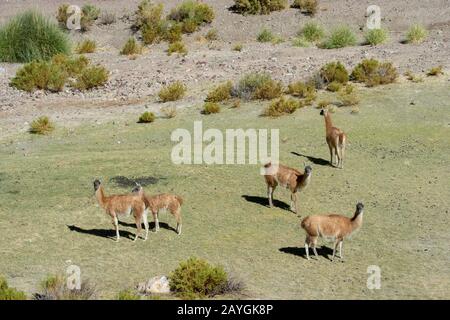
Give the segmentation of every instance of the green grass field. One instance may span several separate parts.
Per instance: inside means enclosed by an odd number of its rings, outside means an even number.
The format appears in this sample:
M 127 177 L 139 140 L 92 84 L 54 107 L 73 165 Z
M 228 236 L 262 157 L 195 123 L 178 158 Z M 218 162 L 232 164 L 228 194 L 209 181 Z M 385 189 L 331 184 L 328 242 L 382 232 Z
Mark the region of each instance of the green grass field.
M 0 140 L 0 273 L 6 276 L 10 284 L 31 294 L 37 291 L 40 282 L 47 274 L 64 272 L 69 263 L 81 266 L 82 276 L 96 283 L 102 298 L 114 298 L 119 290 L 129 288 L 156 275 L 169 274 L 181 260 L 197 256 L 222 265 L 246 284 L 245 298 L 304 299 L 375 299 L 450 298 L 449 256 L 450 152 L 450 86 L 447 81 L 417 84 L 399 84 L 365 90 L 358 115 L 352 115 L 349 108 L 342 108 L 332 115 L 335 125 L 345 130 L 349 140 L 345 170 L 328 167 L 328 150 L 324 136 L 324 124 L 318 110 L 310 107 L 299 110 L 295 114 L 275 119 L 259 117 L 263 107 L 262 103 L 244 104 L 240 109 L 225 109 L 221 114 L 202 116 L 197 108 L 186 108 L 173 119 L 159 119 L 150 125 L 136 124 L 138 116 L 118 118 L 114 123 L 90 124 L 66 129 L 60 124 L 51 136 L 39 136 L 23 133 Z M 203 128 L 280 128 L 280 162 L 301 169 L 305 160 L 313 165 L 312 184 L 299 196 L 300 214 L 296 215 L 284 208 L 289 202 L 289 192 L 278 188 L 274 195 L 280 207 L 271 209 L 266 206 L 266 187 L 258 166 L 244 165 L 173 165 L 169 156 L 175 143 L 170 141 L 170 133 L 177 128 L 193 129 L 193 120 L 203 120 Z M 150 177 L 154 184 L 144 187 L 148 193 L 173 192 L 183 196 L 183 235 L 174 233 L 175 221 L 169 214 L 160 214 L 160 233 L 151 233 L 147 241 L 130 241 L 135 229 L 133 218 L 124 219 L 120 227 L 122 239 L 115 243 L 113 225 L 94 199 L 92 181 L 101 177 L 108 194 L 128 192 L 131 188 L 114 182 L 117 175 L 129 178 Z M 320 261 L 304 259 L 304 234 L 299 226 L 301 218 L 310 214 L 331 212 L 352 215 L 357 201 L 365 202 L 364 224 L 361 230 L 344 243 L 345 262 L 328 260 L 331 244 L 321 240 Z M 381 290 L 369 290 L 366 285 L 368 265 L 381 267 Z

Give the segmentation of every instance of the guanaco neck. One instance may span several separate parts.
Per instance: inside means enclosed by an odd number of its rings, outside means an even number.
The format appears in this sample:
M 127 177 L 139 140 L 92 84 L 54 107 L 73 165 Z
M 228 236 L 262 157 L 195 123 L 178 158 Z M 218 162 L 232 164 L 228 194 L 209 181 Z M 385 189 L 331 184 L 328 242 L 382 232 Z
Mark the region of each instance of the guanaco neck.
M 102 208 L 105 208 L 106 204 L 106 197 L 104 193 L 103 187 L 101 186 L 96 190 L 95 194 L 98 201 L 98 202 Z
M 352 227 L 352 231 L 354 231 L 360 228 L 362 224 L 363 218 L 363 212 L 360 213 L 356 212 L 355 213 L 351 220 Z
M 328 112 L 324 115 L 326 131 L 327 133 L 331 131 L 332 125 L 331 117 Z
M 309 183 L 311 175 L 311 173 L 308 174 L 304 173 L 301 177 L 298 186 L 301 190 L 302 189 L 306 188 Z

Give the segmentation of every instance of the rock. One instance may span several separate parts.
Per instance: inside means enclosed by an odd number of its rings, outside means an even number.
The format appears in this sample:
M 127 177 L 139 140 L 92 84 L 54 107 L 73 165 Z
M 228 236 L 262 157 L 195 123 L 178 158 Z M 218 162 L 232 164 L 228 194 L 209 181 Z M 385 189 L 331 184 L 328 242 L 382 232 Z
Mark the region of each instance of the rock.
M 151 278 L 147 283 L 145 282 L 139 283 L 138 287 L 138 291 L 143 293 L 150 294 L 148 293 L 159 294 L 157 293 L 162 294 L 170 293 L 170 289 L 169 282 L 166 276 L 158 276 Z

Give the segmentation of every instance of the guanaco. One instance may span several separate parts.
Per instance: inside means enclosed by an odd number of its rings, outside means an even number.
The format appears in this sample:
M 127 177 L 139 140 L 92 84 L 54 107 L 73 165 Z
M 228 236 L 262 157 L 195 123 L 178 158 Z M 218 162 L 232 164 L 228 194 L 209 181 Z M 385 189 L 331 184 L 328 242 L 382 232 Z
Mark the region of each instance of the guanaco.
M 291 211 L 298 213 L 297 195 L 297 191 L 305 189 L 311 181 L 312 168 L 305 164 L 304 173 L 292 168 L 280 164 L 276 165 L 271 163 L 267 163 L 264 168 L 266 174 L 264 175 L 267 186 L 267 190 L 269 205 L 269 207 L 273 207 L 273 193 L 278 185 L 287 188 L 291 191 L 291 200 L 290 207 Z
M 317 241 L 318 237 L 324 237 L 335 238 L 332 261 L 334 259 L 337 247 L 339 244 L 339 255 L 341 259 L 343 259 L 342 248 L 343 240 L 362 226 L 364 206 L 362 203 L 357 203 L 355 212 L 352 218 L 336 214 L 320 215 L 312 215 L 305 218 L 301 221 L 301 226 L 307 233 L 304 246 L 305 248 L 307 258 L 309 261 L 309 250 L 308 246 L 311 246 L 316 257 L 318 260 L 318 255 L 316 249 Z
M 180 236 L 182 226 L 181 207 L 183 200 L 180 196 L 171 194 L 159 194 L 152 196 L 147 195 L 138 183 L 137 186 L 132 190 L 133 194 L 138 195 L 144 201 L 145 205 L 146 213 L 149 209 L 153 215 L 155 226 L 155 232 L 159 231 L 159 218 L 158 220 L 159 211 L 164 209 L 169 210 L 171 214 L 175 217 L 177 224 L 176 231 Z
M 326 140 L 329 148 L 330 154 L 330 162 L 331 166 L 334 166 L 333 156 L 335 153 L 337 160 L 336 167 L 343 169 L 344 163 L 344 156 L 347 136 L 341 129 L 337 128 L 332 125 L 331 117 L 327 109 L 323 109 L 320 111 L 320 115 L 324 116 L 325 121 L 326 135 Z
M 142 229 L 141 226 L 143 221 L 145 226 L 145 235 L 144 242 L 148 237 L 148 225 L 147 216 L 145 212 L 145 204 L 141 197 L 135 194 L 117 195 L 106 196 L 102 185 L 99 180 L 95 180 L 93 184 L 94 184 L 95 195 L 99 204 L 111 218 L 116 231 L 116 241 L 119 241 L 120 237 L 119 233 L 118 220 L 119 217 L 128 216 L 132 213 L 135 219 L 137 229 L 134 241 L 136 241 Z

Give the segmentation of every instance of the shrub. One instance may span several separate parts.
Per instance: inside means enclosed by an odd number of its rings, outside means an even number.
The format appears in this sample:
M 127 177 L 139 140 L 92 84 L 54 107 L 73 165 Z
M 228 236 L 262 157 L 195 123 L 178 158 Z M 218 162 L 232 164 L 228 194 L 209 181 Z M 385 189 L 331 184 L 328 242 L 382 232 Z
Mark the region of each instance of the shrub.
M 239 13 L 246 14 L 268 14 L 273 11 L 279 11 L 284 9 L 288 6 L 287 0 L 235 0 L 234 3 L 233 10 Z
M 332 62 L 323 66 L 320 70 L 319 74 L 325 84 L 328 84 L 332 82 L 337 82 L 342 84 L 346 84 L 349 80 L 349 76 L 348 72 L 345 67 L 341 62 Z
M 406 42 L 408 43 L 412 43 L 416 44 L 420 43 L 424 41 L 428 34 L 428 32 L 422 25 L 418 24 L 413 24 L 409 29 L 406 35 Z
M 42 61 L 34 61 L 25 65 L 17 71 L 16 76 L 11 81 L 11 85 L 20 90 L 31 92 L 37 89 L 47 90 L 55 92 L 62 90 L 66 81 L 67 81 L 68 75 L 63 68 L 57 65 Z
M 241 52 L 243 49 L 243 45 L 239 43 L 237 45 L 236 43 L 233 47 L 233 51 L 236 51 Z
M 149 1 L 145 0 L 140 3 L 140 4 L 136 13 L 136 27 L 141 30 L 142 37 L 145 44 L 151 44 L 160 41 L 162 37 L 163 33 L 163 26 L 165 25 L 162 19 L 163 8 L 163 4 L 153 4 Z
M 116 17 L 115 13 L 106 11 L 104 12 L 102 12 L 99 18 L 99 23 L 102 25 L 110 25 L 115 23 L 116 21 Z
M 258 99 L 271 99 L 275 98 L 280 97 L 283 91 L 282 84 L 273 80 L 268 73 L 251 73 L 244 76 L 239 82 L 237 86 L 233 91 L 233 95 L 245 100 Z
M 43 116 L 34 120 L 30 125 L 30 133 L 37 134 L 45 135 L 50 133 L 55 129 L 54 125 L 51 121 L 47 116 Z
M 343 88 L 338 94 L 338 97 L 342 106 L 352 106 L 357 105 L 360 101 L 360 100 L 356 92 L 356 88 L 352 85 L 349 84 Z
M 123 290 L 118 293 L 117 299 L 120 300 L 140 300 L 141 298 L 138 294 L 133 291 L 128 289 L 129 290 Z
M 161 112 L 165 115 L 166 118 L 174 118 L 176 116 L 177 112 L 177 108 L 173 106 L 166 106 L 168 107 L 161 108 Z
M 317 108 L 322 109 L 328 108 L 326 107 L 330 105 L 333 103 L 329 100 L 322 100 L 317 103 Z
M 275 37 L 271 31 L 267 29 L 263 29 L 258 35 L 257 37 L 257 41 L 260 42 L 264 43 L 268 42 L 272 42 L 275 38 Z
M 312 22 L 307 22 L 303 27 L 298 33 L 298 36 L 303 38 L 310 42 L 314 43 L 322 40 L 325 34 L 325 32 L 323 28 L 316 22 L 310 21 Z
M 170 288 L 176 295 L 182 298 L 187 299 L 202 298 L 222 293 L 227 285 L 227 274 L 221 266 L 213 266 L 204 260 L 196 258 L 191 258 L 181 263 L 169 276 Z
M 100 9 L 91 4 L 87 4 L 82 7 L 82 12 L 80 24 L 81 24 L 81 30 L 84 31 L 89 31 L 92 26 L 98 18 L 100 14 Z
M 427 76 L 438 76 L 443 74 L 443 69 L 442 71 L 443 67 L 442 66 L 432 67 L 427 73 Z
M 212 29 L 210 30 L 206 33 L 205 38 L 210 41 L 218 40 L 219 39 L 217 29 Z
M 177 41 L 170 44 L 169 43 L 168 49 L 167 51 L 169 56 L 173 54 L 173 53 L 177 53 L 184 56 L 185 55 L 188 53 L 187 49 L 182 41 Z
M 281 97 L 281 98 L 273 102 L 264 110 L 263 115 L 265 116 L 276 117 L 280 116 L 284 114 L 290 114 L 302 106 L 300 100 L 299 100 L 292 98 L 287 99 L 283 97 Z
M 11 288 L 9 287 L 7 282 L 4 278 L 0 276 L 0 300 L 26 300 L 26 296 L 24 292 L 16 290 L 15 288 Z
M 221 102 L 227 100 L 231 98 L 233 86 L 231 81 L 222 84 L 218 86 L 208 93 L 208 94 L 205 100 L 207 102 Z
M 94 299 L 96 294 L 96 290 L 94 286 L 88 281 L 82 281 L 80 289 L 71 289 L 67 287 L 66 282 L 63 276 L 57 275 L 50 275 L 41 283 L 41 287 L 42 293 L 35 294 L 34 298 L 37 300 L 87 300 Z
M 380 62 L 374 59 L 365 59 L 357 65 L 352 71 L 351 78 L 359 82 L 364 82 L 368 86 L 372 86 L 391 83 L 395 81 L 398 76 L 396 68 L 389 62 Z
M 181 24 L 183 32 L 187 33 L 191 33 L 196 31 L 200 26 L 204 24 L 208 24 L 212 22 L 215 16 L 213 9 L 205 3 L 194 1 L 184 1 L 179 5 L 171 11 L 167 18 L 171 20 L 175 21 Z
M 301 98 L 311 97 L 311 93 L 315 94 L 316 90 L 314 86 L 310 83 L 306 83 L 299 81 L 298 81 L 288 85 L 288 88 L 287 93 L 294 96 Z
M 292 42 L 292 45 L 295 47 L 308 47 L 310 46 L 310 42 L 303 37 L 295 37 Z
M 341 83 L 337 81 L 333 81 L 328 84 L 327 89 L 328 91 L 335 92 L 339 91 L 342 87 L 342 83 Z
M 186 88 L 184 84 L 179 81 L 177 81 L 165 87 L 164 87 L 159 91 L 158 95 L 160 99 L 162 102 L 175 101 L 181 99 L 185 94 L 187 89 Z
M 150 112 L 144 112 L 139 118 L 139 123 L 151 123 L 155 121 L 155 117 L 154 113 Z
M 213 102 L 206 102 L 205 104 L 204 102 L 202 113 L 206 115 L 217 113 L 221 112 L 220 111 L 220 107 L 217 103 Z
M 120 53 L 120 54 L 125 55 L 130 55 L 141 54 L 142 52 L 142 46 L 138 43 L 134 37 L 130 37 L 122 49 Z
M 424 81 L 423 78 L 414 74 L 409 70 L 404 73 L 404 74 L 407 79 L 415 83 L 423 82 Z
M 294 1 L 291 7 L 293 8 L 297 8 L 299 9 L 306 14 L 313 16 L 317 13 L 318 9 L 318 0 L 294 0 Z
M 4 26 L 0 27 L 0 61 L 7 62 L 29 62 L 33 60 L 48 60 L 54 55 L 59 53 L 70 54 L 70 44 L 67 35 L 57 27 L 58 26 L 37 12 L 32 11 L 28 11 L 14 17 L 8 22 Z
M 96 47 L 96 43 L 94 40 L 86 39 L 85 40 L 79 43 L 78 44 L 76 50 L 77 53 L 80 54 L 91 53 L 95 52 Z
M 74 87 L 80 90 L 87 90 L 101 86 L 103 86 L 108 80 L 109 76 L 109 72 L 105 67 L 101 66 L 92 66 L 84 69 L 78 76 L 74 85 Z
M 74 57 L 69 57 L 65 55 L 61 54 L 58 54 L 53 57 L 51 61 L 52 64 L 60 66 L 71 77 L 75 77 L 81 73 L 89 64 L 89 60 L 84 56 Z
M 342 26 L 334 29 L 326 40 L 321 46 L 322 47 L 328 49 L 341 48 L 349 46 L 355 46 L 357 41 L 356 37 L 352 30 L 346 26 Z
M 388 33 L 386 30 L 382 29 L 370 29 L 372 30 L 368 30 L 365 36 L 365 40 L 367 44 L 369 44 L 373 46 L 384 43 L 388 40 Z

